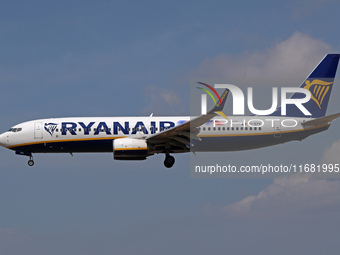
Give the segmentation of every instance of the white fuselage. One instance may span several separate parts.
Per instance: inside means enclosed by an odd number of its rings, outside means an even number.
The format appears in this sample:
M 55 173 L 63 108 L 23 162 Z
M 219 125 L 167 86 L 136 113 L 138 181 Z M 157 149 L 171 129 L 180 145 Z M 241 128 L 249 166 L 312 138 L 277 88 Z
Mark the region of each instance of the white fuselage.
M 33 153 L 82 152 L 114 152 L 113 141 L 122 138 L 145 139 L 149 136 L 166 130 L 190 120 L 190 117 L 87 117 L 85 118 L 67 118 L 41 119 L 22 123 L 13 127 L 7 132 L 0 135 L 0 144 L 5 147 L 17 151 Z M 191 147 L 195 146 L 195 151 L 227 151 L 251 149 L 263 147 L 282 143 L 293 140 L 300 140 L 310 135 L 327 129 L 330 124 L 306 128 L 301 124 L 312 119 L 308 118 L 253 116 L 225 118 L 216 117 L 198 128 L 199 130 L 198 136 L 201 141 L 193 140 Z M 155 146 L 148 155 L 164 152 L 162 146 Z M 189 146 L 187 150 L 174 147 L 169 149 L 174 153 L 190 151 Z

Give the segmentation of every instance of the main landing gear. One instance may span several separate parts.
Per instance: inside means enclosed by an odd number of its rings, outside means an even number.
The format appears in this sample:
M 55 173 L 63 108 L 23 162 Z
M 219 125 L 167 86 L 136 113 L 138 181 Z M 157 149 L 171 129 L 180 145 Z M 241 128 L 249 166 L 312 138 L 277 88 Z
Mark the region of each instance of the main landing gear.
M 164 161 L 164 166 L 168 168 L 170 168 L 174 165 L 175 161 L 175 158 L 172 156 L 168 154 L 166 154 L 166 157 Z

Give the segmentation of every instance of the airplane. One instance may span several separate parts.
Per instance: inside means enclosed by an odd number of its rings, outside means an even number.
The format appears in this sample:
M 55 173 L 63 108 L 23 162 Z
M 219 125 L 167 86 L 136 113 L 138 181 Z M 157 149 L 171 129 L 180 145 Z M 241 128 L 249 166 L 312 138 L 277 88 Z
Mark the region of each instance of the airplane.
M 17 155 L 29 156 L 28 165 L 34 166 L 33 153 L 67 153 L 106 152 L 113 153 L 114 160 L 143 160 L 155 154 L 165 154 L 164 166 L 170 168 L 174 165 L 175 159 L 171 154 L 188 152 L 215 151 L 236 151 L 260 148 L 284 143 L 295 140 L 302 140 L 311 135 L 327 130 L 334 119 L 340 117 L 340 113 L 326 116 L 326 112 L 339 60 L 340 54 L 327 54 L 305 80 L 300 87 L 309 90 L 311 94 L 311 99 L 302 105 L 309 111 L 310 115 L 306 117 L 297 106 L 293 104 L 286 105 L 286 115 L 281 114 L 281 105 L 272 114 L 265 116 L 256 115 L 250 116 L 225 116 L 222 111 L 230 90 L 226 89 L 210 111 L 197 117 L 184 116 L 170 117 L 156 117 L 152 114 L 148 117 L 88 117 L 39 119 L 21 123 L 14 126 L 0 135 L 0 145 L 14 151 Z M 299 99 L 303 97 L 302 93 L 297 92 L 292 95 L 290 99 Z M 211 89 L 210 84 L 198 83 Z

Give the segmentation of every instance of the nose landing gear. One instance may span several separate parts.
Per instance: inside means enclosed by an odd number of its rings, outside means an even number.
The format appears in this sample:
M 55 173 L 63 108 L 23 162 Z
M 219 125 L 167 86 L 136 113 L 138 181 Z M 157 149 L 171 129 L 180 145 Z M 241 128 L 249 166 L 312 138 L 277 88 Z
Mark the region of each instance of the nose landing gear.
M 18 155 L 29 156 L 30 160 L 29 158 L 28 164 L 29 166 L 33 166 L 34 164 L 34 162 L 32 152 L 18 151 L 14 152 Z
M 28 165 L 31 166 L 35 165 L 34 164 L 34 162 L 32 154 L 31 153 L 30 158 L 28 162 Z
M 34 165 L 34 161 L 33 160 L 29 160 L 28 163 L 29 166 L 33 166 Z

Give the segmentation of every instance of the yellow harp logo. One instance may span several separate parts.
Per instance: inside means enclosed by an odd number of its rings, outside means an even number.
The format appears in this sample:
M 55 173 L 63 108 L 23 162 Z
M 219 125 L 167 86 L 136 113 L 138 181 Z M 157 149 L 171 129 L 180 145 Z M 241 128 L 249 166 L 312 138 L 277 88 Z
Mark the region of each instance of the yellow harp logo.
M 303 87 L 311 92 L 311 99 L 314 100 L 320 109 L 323 101 L 330 88 L 330 85 L 334 82 L 327 82 L 320 80 L 313 80 L 312 82 L 308 80 L 304 83 L 307 84 Z

